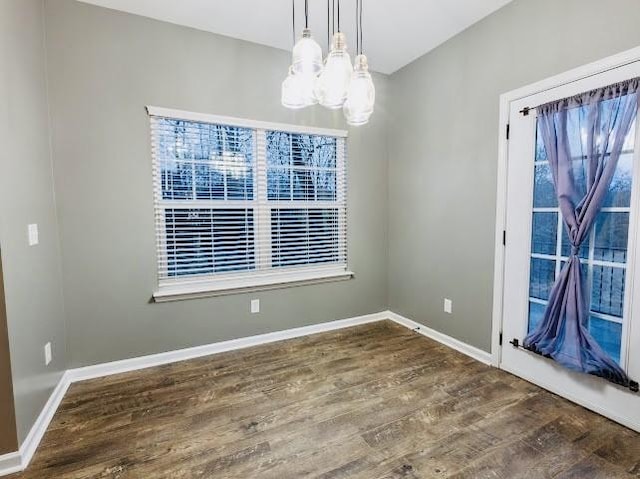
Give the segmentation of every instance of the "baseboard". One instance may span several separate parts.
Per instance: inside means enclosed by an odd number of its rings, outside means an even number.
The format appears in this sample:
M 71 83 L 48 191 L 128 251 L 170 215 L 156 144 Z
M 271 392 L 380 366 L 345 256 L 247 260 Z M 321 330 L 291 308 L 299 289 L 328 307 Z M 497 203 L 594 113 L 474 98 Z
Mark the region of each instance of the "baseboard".
M 398 314 L 387 310 L 386 314 L 388 318 L 397 323 L 415 331 L 440 343 L 458 351 L 478 361 L 488 365 L 492 365 L 492 357 L 490 353 L 475 347 L 439 332 Z
M 0 455 L 0 475 L 7 475 L 22 471 L 23 470 L 21 456 L 19 452 L 15 452 L 7 454 Z
M 38 446 L 66 392 L 72 383 L 156 366 L 270 343 L 325 332 L 356 326 L 388 319 L 388 315 L 385 311 L 372 314 L 328 322 L 276 332 L 231 340 L 201 346 L 123 360 L 68 370 L 64 373 L 20 448 L 18 452 L 7 454 L 0 457 L 0 477 L 22 471 L 27 468 Z
M 211 355 L 246 348 L 365 324 L 385 320 L 390 320 L 424 335 L 486 364 L 492 363 L 490 354 L 424 326 L 390 311 L 382 312 L 291 329 L 231 340 L 200 346 L 95 365 L 67 370 L 61 378 L 18 452 L 0 456 L 0 476 L 22 471 L 28 466 L 58 407 L 70 385 L 75 382 L 98 378 Z
M 63 398 L 70 384 L 68 372 L 64 372 L 25 439 L 20 446 L 19 451 L 5 455 L 0 456 L 0 477 L 22 471 L 28 466 L 48 427 Z
M 360 325 L 387 319 L 387 312 L 382 312 L 367 315 L 317 324 L 270 333 L 219 342 L 206 345 L 139 357 L 68 370 L 71 382 L 80 381 L 153 367 L 165 364 L 192 359 L 275 342 Z
M 51 394 L 43 409 L 36 420 L 29 433 L 21 445 L 19 452 L 23 469 L 29 464 L 52 419 L 67 391 L 70 384 L 68 371 L 64 373 Z

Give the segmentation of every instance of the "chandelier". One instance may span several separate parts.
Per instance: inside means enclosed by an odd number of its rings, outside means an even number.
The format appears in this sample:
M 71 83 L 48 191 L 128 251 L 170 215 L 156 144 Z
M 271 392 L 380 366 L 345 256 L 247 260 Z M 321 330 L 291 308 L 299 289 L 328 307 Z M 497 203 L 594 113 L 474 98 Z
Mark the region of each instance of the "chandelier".
M 356 0 L 356 50 L 355 67 L 352 62 L 348 52 L 346 36 L 340 29 L 340 0 L 337 0 L 337 30 L 333 28 L 333 33 L 327 56 L 323 62 L 321 46 L 313 39 L 308 23 L 309 13 L 308 0 L 305 0 L 305 24 L 301 38 L 296 41 L 295 16 L 295 0 L 292 0 L 294 46 L 292 56 L 292 61 L 287 77 L 282 83 L 281 98 L 282 105 L 291 109 L 301 109 L 318 103 L 329 109 L 342 109 L 348 124 L 357 126 L 366 124 L 374 110 L 375 98 L 375 88 L 368 67 L 367 57 L 363 54 L 362 39 L 362 0 Z M 336 26 L 335 18 L 336 9 L 330 10 L 330 1 L 335 5 L 335 0 L 327 0 L 327 33 L 329 38 L 330 25 Z

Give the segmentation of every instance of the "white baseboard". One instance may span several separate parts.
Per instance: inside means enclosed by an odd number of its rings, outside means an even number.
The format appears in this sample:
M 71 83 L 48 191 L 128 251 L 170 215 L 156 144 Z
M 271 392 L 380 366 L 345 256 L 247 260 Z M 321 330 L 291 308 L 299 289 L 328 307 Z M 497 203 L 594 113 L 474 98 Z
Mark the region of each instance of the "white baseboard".
M 388 313 L 381 312 L 362 316 L 328 322 L 281 331 L 214 343 L 212 344 L 123 360 L 68 370 L 63 375 L 48 400 L 29 433 L 17 452 L 0 456 L 0 477 L 22 471 L 27 468 L 38 446 L 65 394 L 71 384 L 75 382 L 137 370 L 156 366 L 215 354 L 319 333 L 331 331 L 388 319 Z
M 388 318 L 397 323 L 415 331 L 440 343 L 458 351 L 476 360 L 488 365 L 492 365 L 492 357 L 490 353 L 453 338 L 393 312 L 387 310 L 386 314 Z
M 385 320 L 390 320 L 424 335 L 486 364 L 490 364 L 491 360 L 490 354 L 389 311 L 377 313 L 270 333 L 225 341 L 189 348 L 67 370 L 63 375 L 50 397 L 18 452 L 0 456 L 0 476 L 22 471 L 28 466 L 35 452 L 67 390 L 72 383 L 162 365 L 270 343 Z
M 21 459 L 22 469 L 25 469 L 33 457 L 52 419 L 68 389 L 70 384 L 68 370 L 62 376 L 50 396 L 44 407 L 21 446 L 19 452 Z
M 137 370 L 211 355 L 284 340 L 355 326 L 387 319 L 387 312 L 381 312 L 362 316 L 328 322 L 270 333 L 230 340 L 189 348 L 117 361 L 69 370 L 70 380 L 74 382 Z
M 23 470 L 21 456 L 19 452 L 15 452 L 3 455 L 0 455 L 0 475 L 7 475 L 19 472 Z
M 29 432 L 27 436 L 20 446 L 19 451 L 1 456 L 0 457 L 0 476 L 7 475 L 22 471 L 27 467 L 30 462 L 65 394 L 70 384 L 68 372 L 64 372 Z

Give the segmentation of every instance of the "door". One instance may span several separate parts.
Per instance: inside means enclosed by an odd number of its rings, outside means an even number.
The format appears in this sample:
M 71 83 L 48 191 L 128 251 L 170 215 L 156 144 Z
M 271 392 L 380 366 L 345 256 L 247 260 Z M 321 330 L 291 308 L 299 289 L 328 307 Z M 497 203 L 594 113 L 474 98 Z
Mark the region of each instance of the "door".
M 509 115 L 510 135 L 508 150 L 507 197 L 502 330 L 503 336 L 500 367 L 628 426 L 640 431 L 640 397 L 634 392 L 587 374 L 574 372 L 553 361 L 514 345 L 515 341 L 521 346 L 524 338 L 542 319 L 553 283 L 567 259 L 571 248 L 559 208 L 544 145 L 540 137 L 535 106 L 561 99 L 640 76 L 640 63 L 636 62 L 511 102 Z M 640 151 L 639 121 L 635 121 L 628 135 L 603 207 L 579 252 L 581 266 L 586 283 L 586 295 L 590 303 L 587 329 L 604 351 L 620 365 L 632 380 L 640 380 L 640 285 L 635 250 L 640 239 L 638 234 Z M 575 113 L 576 122 L 569 125 L 569 141 L 580 144 L 585 131 L 580 128 L 579 112 Z M 586 157 L 572 156 L 572 162 L 585 161 Z

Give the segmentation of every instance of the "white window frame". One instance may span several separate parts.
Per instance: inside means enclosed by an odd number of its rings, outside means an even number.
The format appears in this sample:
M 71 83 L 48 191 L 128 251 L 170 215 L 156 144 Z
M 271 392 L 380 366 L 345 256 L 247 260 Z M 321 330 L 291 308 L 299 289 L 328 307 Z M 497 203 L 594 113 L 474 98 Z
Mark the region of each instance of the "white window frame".
M 270 210 L 275 207 L 297 208 L 296 201 L 269 201 L 267 197 L 267 176 L 266 153 L 257 151 L 266 147 L 266 131 L 280 131 L 288 133 L 318 135 L 337 138 L 337 163 L 345 166 L 337 169 L 337 201 L 315 202 L 314 207 L 332 207 L 343 204 L 339 211 L 339 230 L 344 232 L 343 242 L 347 241 L 345 188 L 339 187 L 346 184 L 346 170 L 345 157 L 347 130 L 340 130 L 258 121 L 157 107 L 147 106 L 148 116 L 225 125 L 252 129 L 254 133 L 254 153 L 255 163 L 254 186 L 255 197 L 250 202 L 254 208 L 254 224 L 256 244 L 270 245 L 271 225 Z M 153 293 L 154 301 L 160 302 L 272 289 L 350 279 L 355 275 L 348 268 L 346 255 L 340 265 L 315 266 L 312 270 L 305 266 L 283 270 L 271 269 L 271 253 L 268 248 L 256 248 L 256 271 L 224 274 L 218 277 L 167 279 L 163 274 L 158 260 L 158 289 Z M 161 223 L 166 201 L 161 198 L 161 180 L 159 160 L 152 152 L 153 169 L 154 207 L 156 218 L 161 218 L 156 224 L 158 254 L 166 249 L 166 231 Z M 225 201 L 204 201 L 208 206 L 224 207 Z M 308 202 L 300 202 L 300 207 L 309 208 Z M 233 201 L 236 206 L 241 202 Z M 173 202 L 172 207 L 179 203 Z

